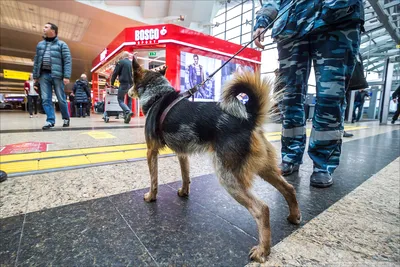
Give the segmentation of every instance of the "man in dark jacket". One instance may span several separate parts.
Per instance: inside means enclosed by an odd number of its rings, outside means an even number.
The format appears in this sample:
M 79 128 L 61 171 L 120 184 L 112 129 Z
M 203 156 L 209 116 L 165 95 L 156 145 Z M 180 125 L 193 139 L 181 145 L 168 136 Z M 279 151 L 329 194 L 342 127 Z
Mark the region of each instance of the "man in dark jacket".
M 33 78 L 37 81 L 39 80 L 41 88 L 41 95 L 43 108 L 47 116 L 46 122 L 42 129 L 47 130 L 53 128 L 55 123 L 55 113 L 52 101 L 52 87 L 53 87 L 59 103 L 63 121 L 63 127 L 68 127 L 70 123 L 70 118 L 64 89 L 64 85 L 68 83 L 71 76 L 71 72 L 72 62 L 69 48 L 66 43 L 57 38 L 58 28 L 55 24 L 47 23 L 43 29 L 43 36 L 44 40 L 38 43 L 34 60 L 33 73 Z
M 118 75 L 120 85 L 118 89 L 118 102 L 121 108 L 124 112 L 124 122 L 129 123 L 133 114 L 131 110 L 131 105 L 132 99 L 128 96 L 128 105 L 126 105 L 124 100 L 127 93 L 133 84 L 132 73 L 132 64 L 129 58 L 129 52 L 125 51 L 122 55 L 114 70 L 111 81 L 111 85 L 114 86 L 115 81 Z
M 395 92 L 392 94 L 392 98 L 395 104 L 397 101 L 397 109 L 393 117 L 392 118 L 391 124 L 394 124 L 395 122 L 398 118 L 400 114 L 400 85 L 399 85 Z
M 75 101 L 77 105 L 78 109 L 78 117 L 86 117 L 86 108 L 89 101 L 90 95 L 90 91 L 88 86 L 87 77 L 85 74 L 82 74 L 79 80 L 76 81 L 73 88 L 73 93 L 75 97 Z

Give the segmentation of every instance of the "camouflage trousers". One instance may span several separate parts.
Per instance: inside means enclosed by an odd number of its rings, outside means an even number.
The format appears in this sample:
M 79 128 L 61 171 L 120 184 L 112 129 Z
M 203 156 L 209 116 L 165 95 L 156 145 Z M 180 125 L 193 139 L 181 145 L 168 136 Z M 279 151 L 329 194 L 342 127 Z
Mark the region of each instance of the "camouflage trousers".
M 307 90 L 307 85 L 312 62 L 314 67 L 316 79 L 316 102 L 309 144 L 308 153 L 314 164 L 314 171 L 333 173 L 339 164 L 341 151 L 344 117 L 344 112 L 346 105 L 345 92 L 355 66 L 355 57 L 359 50 L 360 40 L 360 25 L 354 25 L 335 29 L 309 35 L 301 39 L 283 43 L 278 43 L 279 65 L 280 76 L 284 87 L 284 94 L 281 100 L 282 112 L 282 136 L 281 140 L 282 146 L 282 161 L 294 164 L 301 164 L 306 142 L 306 121 L 304 109 L 304 103 Z

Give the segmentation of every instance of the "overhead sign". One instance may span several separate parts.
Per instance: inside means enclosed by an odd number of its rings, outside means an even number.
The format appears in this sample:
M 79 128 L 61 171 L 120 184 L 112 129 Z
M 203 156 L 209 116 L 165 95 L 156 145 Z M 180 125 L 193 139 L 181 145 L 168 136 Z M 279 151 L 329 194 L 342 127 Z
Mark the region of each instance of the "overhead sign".
M 48 144 L 52 144 L 48 142 L 25 142 L 23 143 L 19 143 L 15 144 L 7 145 L 1 148 L 0 155 L 4 155 L 20 153 L 33 152 L 43 152 L 48 150 Z
M 157 28 L 147 29 L 135 30 L 135 32 L 134 37 L 135 35 L 135 42 L 136 40 L 139 44 L 144 42 L 145 41 L 152 43 L 156 41 L 160 38 L 160 35 L 163 36 L 167 34 L 166 26 L 163 26 L 161 30 Z
M 30 72 L 24 72 L 11 70 L 5 69 L 3 70 L 4 76 L 4 78 L 11 79 L 22 80 L 26 81 L 29 80 Z
M 100 55 L 100 61 L 103 61 L 105 58 L 107 54 L 107 49 L 106 47 Z
M 148 56 L 151 57 L 156 57 L 157 56 L 157 52 L 155 51 L 151 51 L 153 52 L 149 52 Z

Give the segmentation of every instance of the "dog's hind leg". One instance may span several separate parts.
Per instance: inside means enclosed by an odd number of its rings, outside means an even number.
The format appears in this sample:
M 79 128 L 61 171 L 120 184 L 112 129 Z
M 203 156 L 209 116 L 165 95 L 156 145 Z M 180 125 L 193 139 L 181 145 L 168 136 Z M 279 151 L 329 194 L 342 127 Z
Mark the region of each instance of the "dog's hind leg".
M 270 254 L 271 238 L 270 228 L 269 209 L 267 205 L 252 194 L 245 184 L 241 182 L 241 179 L 250 179 L 250 177 L 242 177 L 236 176 L 229 171 L 224 169 L 220 166 L 217 166 L 217 172 L 220 182 L 233 198 L 242 205 L 248 209 L 248 210 L 254 218 L 257 224 L 259 236 L 259 245 L 252 248 L 250 251 L 249 255 L 251 259 L 261 263 L 266 261 L 267 256 Z
M 147 153 L 147 158 L 148 164 L 151 180 L 150 191 L 144 195 L 144 200 L 147 202 L 155 201 L 157 196 L 158 188 L 158 150 L 148 148 Z
M 186 155 L 178 155 L 179 162 L 180 164 L 182 179 L 182 186 L 178 191 L 178 195 L 181 197 L 186 197 L 189 195 L 190 185 L 189 167 L 189 163 L 188 158 Z
M 287 182 L 281 175 L 279 168 L 276 164 L 267 164 L 263 170 L 259 172 L 259 176 L 264 180 L 268 182 L 278 190 L 284 197 L 288 204 L 290 213 L 288 217 L 287 216 L 288 221 L 294 224 L 299 224 L 301 221 L 301 214 L 297 200 L 295 191 L 294 187 Z

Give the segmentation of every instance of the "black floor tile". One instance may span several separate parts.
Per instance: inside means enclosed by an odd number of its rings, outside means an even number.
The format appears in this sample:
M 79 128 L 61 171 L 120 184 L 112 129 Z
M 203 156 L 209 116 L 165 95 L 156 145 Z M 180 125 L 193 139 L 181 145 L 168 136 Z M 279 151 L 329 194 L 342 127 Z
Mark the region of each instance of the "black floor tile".
M 154 266 L 155 263 L 115 209 L 109 200 L 105 198 L 66 206 L 38 212 L 27 214 L 18 262 L 22 266 L 46 266 L 50 265 L 57 266 Z
M 191 199 L 180 198 L 174 190 L 166 186 L 160 186 L 157 202 L 147 203 L 143 202 L 143 194 L 148 190 L 140 190 L 111 197 L 112 201 L 120 211 L 156 260 L 162 266 L 243 266 L 248 263 L 248 252 L 258 241 L 202 208 Z
M 11 217 L 0 220 L 0 227 L 1 231 L 0 236 L 0 266 L 14 266 L 16 260 L 19 243 L 21 235 L 22 226 L 24 218 L 24 215 L 18 215 L 20 216 Z
M 176 192 L 182 182 L 177 182 L 160 186 L 157 203 L 144 203 L 143 195 L 148 189 L 139 190 L 110 197 L 27 214 L 18 260 L 18 265 L 95 266 L 153 266 L 157 263 L 161 266 L 244 266 L 248 261 L 248 250 L 257 243 L 257 228 L 254 220 L 248 211 L 234 200 L 222 187 L 214 175 L 207 175 L 192 179 L 191 193 L 188 199 L 178 197 Z M 312 162 L 306 154 L 299 173 L 284 178 L 295 187 L 303 217 L 303 225 L 353 190 L 399 156 L 399 151 L 396 147 L 396 143 L 400 138 L 399 130 L 389 133 L 344 143 L 340 166 L 334 173 L 334 183 L 332 187 L 324 189 L 311 188 L 308 181 L 312 171 Z M 288 207 L 282 195 L 269 184 L 257 178 L 253 190 L 256 195 L 268 204 L 270 212 L 272 242 L 274 245 L 300 227 L 287 223 Z M 1 263 L 13 265 L 15 261 L 21 230 L 23 215 L 0 220 L 1 228 Z M 123 215 L 126 221 L 121 217 L 118 211 Z

